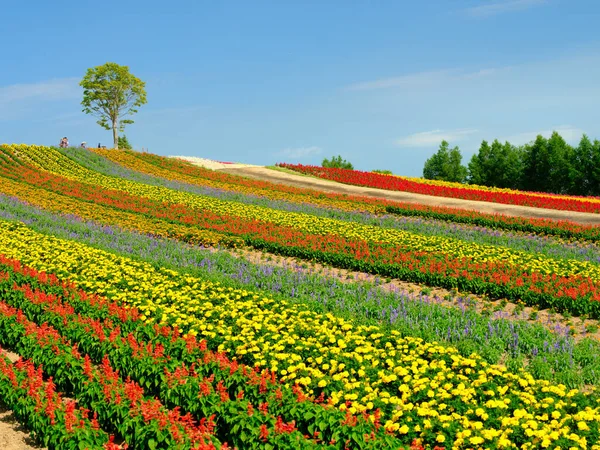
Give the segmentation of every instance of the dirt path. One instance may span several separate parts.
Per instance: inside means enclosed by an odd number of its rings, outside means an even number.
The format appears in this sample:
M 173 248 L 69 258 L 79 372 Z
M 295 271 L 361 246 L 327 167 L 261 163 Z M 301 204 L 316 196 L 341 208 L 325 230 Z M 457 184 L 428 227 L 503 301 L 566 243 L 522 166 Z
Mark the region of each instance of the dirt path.
M 13 413 L 0 402 L 0 450 L 45 450 L 45 447 L 36 445 L 29 433 L 23 426 L 19 424 L 15 418 Z M 0 354 L 8 357 L 13 363 L 18 359 L 18 355 L 12 352 L 0 348 Z
M 359 195 L 403 202 L 417 203 L 435 206 L 442 206 L 472 210 L 488 213 L 533 218 L 544 218 L 556 220 L 565 220 L 588 225 L 600 225 L 600 214 L 585 213 L 545 209 L 532 207 L 511 205 L 432 196 L 406 192 L 384 190 L 380 189 L 348 185 L 332 181 L 288 173 L 263 167 L 246 167 L 224 168 L 219 171 L 277 183 L 335 193 Z
M 41 450 L 46 448 L 44 447 L 38 446 L 34 443 L 27 430 L 22 427 L 16 420 L 12 412 L 0 405 L 0 449 L 5 450 Z

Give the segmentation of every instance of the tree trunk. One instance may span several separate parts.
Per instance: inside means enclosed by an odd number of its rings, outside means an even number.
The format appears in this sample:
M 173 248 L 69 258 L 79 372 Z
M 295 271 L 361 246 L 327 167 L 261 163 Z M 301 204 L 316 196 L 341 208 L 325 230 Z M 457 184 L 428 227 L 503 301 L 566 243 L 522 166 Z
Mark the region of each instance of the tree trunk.
M 118 140 L 117 121 L 115 120 L 113 120 L 112 126 L 113 132 L 114 148 L 117 149 L 118 149 Z

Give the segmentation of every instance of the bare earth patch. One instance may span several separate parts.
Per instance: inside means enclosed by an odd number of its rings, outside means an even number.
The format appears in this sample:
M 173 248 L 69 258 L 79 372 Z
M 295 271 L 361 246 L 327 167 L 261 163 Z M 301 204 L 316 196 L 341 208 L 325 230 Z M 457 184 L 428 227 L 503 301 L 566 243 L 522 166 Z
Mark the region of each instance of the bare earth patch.
M 13 413 L 9 410 L 0 402 L 0 450 L 42 450 L 46 447 L 39 446 L 34 442 L 29 433 L 23 426 L 19 424 L 15 418 Z M 0 353 L 8 357 L 13 363 L 20 357 L 12 352 L 1 349 Z

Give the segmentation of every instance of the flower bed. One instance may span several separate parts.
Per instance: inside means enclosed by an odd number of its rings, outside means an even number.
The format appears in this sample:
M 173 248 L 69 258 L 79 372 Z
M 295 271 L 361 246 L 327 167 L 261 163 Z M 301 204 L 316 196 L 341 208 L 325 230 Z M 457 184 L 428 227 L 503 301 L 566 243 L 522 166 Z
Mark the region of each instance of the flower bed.
M 411 192 L 419 194 L 507 204 L 527 206 L 550 209 L 595 213 L 600 212 L 600 199 L 593 197 L 588 198 L 541 193 L 472 187 L 467 185 L 461 186 L 445 183 L 424 181 L 380 174 L 371 172 L 366 172 L 344 169 L 281 163 L 279 166 L 301 173 L 347 184 L 397 191 Z
M 375 327 L 360 327 L 331 316 L 321 316 L 301 307 L 261 298 L 248 291 L 227 289 L 174 271 L 157 269 L 84 246 L 52 238 L 40 237 L 21 229 L 4 231 L 2 237 L 11 236 L 11 244 L 2 250 L 20 258 L 24 262 L 70 280 L 89 292 L 104 293 L 110 298 L 137 306 L 150 323 L 163 322 L 176 324 L 190 334 L 202 336 L 210 349 L 226 352 L 246 364 L 271 370 L 285 383 L 298 383 L 309 396 L 321 392 L 343 411 L 372 413 L 379 407 L 384 428 L 405 437 L 407 444 L 417 438 L 427 445 L 484 446 L 536 445 L 544 443 L 569 446 L 597 442 L 600 417 L 596 398 L 564 387 L 535 379 L 525 372 L 515 375 L 498 366 L 488 365 L 475 355 L 469 358 L 460 357 L 455 349 L 399 336 Z M 43 254 L 31 250 L 35 248 L 44 248 Z

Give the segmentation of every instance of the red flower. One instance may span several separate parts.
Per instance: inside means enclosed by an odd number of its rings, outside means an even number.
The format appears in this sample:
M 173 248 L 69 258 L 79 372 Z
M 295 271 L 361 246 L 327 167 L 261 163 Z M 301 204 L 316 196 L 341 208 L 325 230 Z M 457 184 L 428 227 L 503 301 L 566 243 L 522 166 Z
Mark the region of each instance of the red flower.
M 266 442 L 268 438 L 269 432 L 267 426 L 264 424 L 263 423 L 260 427 L 260 434 L 259 438 L 264 442 Z

